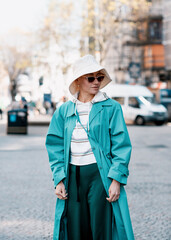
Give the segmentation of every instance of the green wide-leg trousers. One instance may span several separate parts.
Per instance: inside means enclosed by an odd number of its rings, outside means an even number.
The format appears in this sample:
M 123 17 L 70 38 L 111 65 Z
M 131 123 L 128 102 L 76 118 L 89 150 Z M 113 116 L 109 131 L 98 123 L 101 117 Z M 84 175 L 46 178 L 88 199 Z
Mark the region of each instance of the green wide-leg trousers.
M 104 188 L 96 162 L 88 165 L 82 166 L 77 166 L 70 164 L 69 175 L 70 175 L 69 180 L 68 190 L 67 211 L 66 210 L 67 217 L 67 224 L 68 240 L 112 240 L 112 207 L 110 203 L 106 199 L 107 195 Z M 78 167 L 79 169 L 79 176 L 78 173 Z

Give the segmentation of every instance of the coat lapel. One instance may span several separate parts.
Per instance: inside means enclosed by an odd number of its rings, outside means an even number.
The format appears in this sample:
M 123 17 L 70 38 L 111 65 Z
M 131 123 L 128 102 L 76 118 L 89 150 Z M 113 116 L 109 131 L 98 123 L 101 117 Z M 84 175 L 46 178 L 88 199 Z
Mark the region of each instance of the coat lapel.
M 97 103 L 95 103 L 95 105 L 94 103 L 90 112 L 89 119 L 89 124 L 91 124 L 91 123 L 98 113 L 102 111 L 103 109 L 102 105 Z
M 91 125 L 91 123 L 96 116 L 104 109 L 104 107 L 108 106 L 112 106 L 113 105 L 109 104 L 107 100 L 105 101 L 104 101 L 93 104 L 90 114 L 89 118 L 89 122 Z

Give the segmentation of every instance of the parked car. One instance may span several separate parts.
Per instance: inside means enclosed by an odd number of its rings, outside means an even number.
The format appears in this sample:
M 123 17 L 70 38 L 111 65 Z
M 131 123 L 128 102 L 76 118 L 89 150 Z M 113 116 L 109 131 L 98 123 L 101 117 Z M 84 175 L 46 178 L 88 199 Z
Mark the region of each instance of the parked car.
M 137 85 L 114 84 L 113 83 L 105 87 L 104 90 L 106 92 L 109 97 L 117 101 L 121 104 L 123 111 L 124 116 L 126 121 L 128 122 L 132 122 L 138 125 L 143 125 L 148 122 L 153 122 L 157 125 L 161 125 L 168 121 L 168 116 L 167 109 L 161 104 L 156 103 L 153 95 L 150 90 L 143 86 Z
M 160 103 L 166 107 L 168 112 L 168 120 L 171 121 L 171 89 L 160 89 Z

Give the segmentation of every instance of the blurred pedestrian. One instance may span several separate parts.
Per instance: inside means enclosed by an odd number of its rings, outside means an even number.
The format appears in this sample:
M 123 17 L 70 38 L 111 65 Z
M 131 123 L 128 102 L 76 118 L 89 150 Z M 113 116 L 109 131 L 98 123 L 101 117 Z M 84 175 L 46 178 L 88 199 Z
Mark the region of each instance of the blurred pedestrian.
M 49 111 L 51 107 L 51 102 L 49 101 L 45 101 L 44 103 L 44 107 L 46 111 L 46 114 L 49 114 Z
M 0 113 L 1 119 L 2 121 L 2 116 L 3 112 L 1 108 L 0 109 Z
M 57 198 L 53 239 L 82 240 L 133 240 L 134 238 L 126 195 L 124 187 L 127 183 L 127 178 L 129 174 L 128 168 L 131 152 L 131 145 L 120 104 L 110 98 L 104 93 L 99 90 L 105 86 L 111 81 L 110 77 L 105 69 L 97 63 L 93 56 L 87 55 L 78 60 L 74 65 L 74 75 L 71 83 L 69 87 L 70 92 L 73 96 L 73 100 L 65 103 L 57 109 L 52 118 L 49 128 L 46 140 L 46 145 L 49 156 L 49 161 L 53 176 L 55 191 Z
M 22 104 L 22 108 L 26 110 L 26 111 L 28 115 L 28 104 L 26 99 L 24 98 L 26 97 L 21 97 Z

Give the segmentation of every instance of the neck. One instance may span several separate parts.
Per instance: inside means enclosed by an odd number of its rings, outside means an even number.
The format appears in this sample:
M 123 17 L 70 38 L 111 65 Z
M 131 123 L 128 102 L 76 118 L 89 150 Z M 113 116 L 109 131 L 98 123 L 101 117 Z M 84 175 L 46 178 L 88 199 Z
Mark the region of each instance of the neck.
M 89 102 L 94 98 L 95 94 L 84 93 L 84 94 L 80 92 L 79 91 L 78 98 L 79 101 L 84 103 Z

